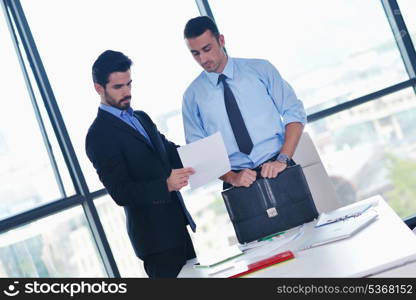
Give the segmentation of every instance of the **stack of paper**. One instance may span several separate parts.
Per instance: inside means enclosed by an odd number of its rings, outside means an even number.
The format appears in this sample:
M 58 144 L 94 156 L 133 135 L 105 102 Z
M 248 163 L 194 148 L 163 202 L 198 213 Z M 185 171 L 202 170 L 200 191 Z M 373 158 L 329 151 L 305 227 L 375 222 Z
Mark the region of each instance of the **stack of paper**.
M 213 252 L 208 256 L 198 256 L 198 259 L 199 263 L 195 264 L 194 267 L 197 268 L 207 268 L 214 267 L 227 261 L 244 254 L 237 246 L 233 246 L 225 249 L 221 249 L 220 251 L 217 251 L 217 253 Z
M 351 206 L 345 207 L 340 208 L 328 213 L 321 213 L 318 218 L 318 220 L 315 227 L 319 227 L 325 225 L 345 220 L 352 217 L 356 217 L 362 214 L 370 208 L 376 205 L 378 201 L 373 201 L 371 202 L 357 203 Z
M 351 237 L 360 231 L 368 226 L 369 224 L 377 219 L 378 213 L 373 209 L 367 211 L 356 217 L 352 218 L 348 218 L 343 221 L 331 223 L 331 225 L 314 228 L 303 241 L 301 245 L 297 246 L 300 251 L 338 241 Z
M 268 238 L 264 238 L 259 240 L 248 243 L 240 244 L 238 245 L 239 249 L 245 252 L 249 250 L 250 253 L 256 253 L 257 249 L 258 247 L 262 252 L 274 250 L 296 239 L 303 233 L 303 229 L 304 225 L 301 225 L 296 228 L 294 228 L 287 232 L 283 232 L 275 234 Z M 256 250 L 250 250 L 255 248 Z

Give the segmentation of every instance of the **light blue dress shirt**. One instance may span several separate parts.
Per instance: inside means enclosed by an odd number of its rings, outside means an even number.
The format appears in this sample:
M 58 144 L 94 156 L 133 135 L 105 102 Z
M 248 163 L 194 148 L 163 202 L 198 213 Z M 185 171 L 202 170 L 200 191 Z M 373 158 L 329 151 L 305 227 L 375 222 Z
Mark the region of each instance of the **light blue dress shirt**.
M 218 83 L 218 78 L 220 74 L 203 71 L 190 85 L 184 94 L 182 110 L 186 142 L 190 143 L 220 131 L 224 140 L 232 169 L 237 170 L 248 168 L 255 168 L 278 153 L 284 142 L 285 127 L 288 123 L 295 122 L 306 123 L 306 114 L 303 104 L 297 97 L 291 86 L 282 78 L 274 66 L 269 61 L 258 59 L 245 59 L 229 57 L 223 73 L 227 78 L 227 82 L 234 94 L 253 144 L 253 151 L 248 155 L 240 152 L 230 125 L 224 102 L 223 85 Z
M 153 146 L 149 137 L 147 133 L 139 121 L 133 114 L 134 110 L 130 107 L 129 109 L 125 110 L 121 110 L 117 108 L 103 104 L 102 105 L 101 103 L 99 108 L 110 113 L 118 118 L 130 126 L 144 136 L 150 145 L 153 147 Z

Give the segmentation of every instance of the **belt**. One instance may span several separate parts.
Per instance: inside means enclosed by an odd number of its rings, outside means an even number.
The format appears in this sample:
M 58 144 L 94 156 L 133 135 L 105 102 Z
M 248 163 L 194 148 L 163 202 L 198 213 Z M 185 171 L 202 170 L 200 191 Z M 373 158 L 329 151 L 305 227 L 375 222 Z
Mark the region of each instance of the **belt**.
M 275 161 L 279 153 L 276 154 L 276 155 L 269 159 L 263 162 L 258 166 L 254 168 L 250 169 L 251 170 L 255 171 L 257 173 L 257 177 L 256 179 L 262 178 L 261 175 L 261 168 L 263 164 L 268 162 Z M 224 190 L 228 188 L 232 187 L 232 185 L 226 182 L 223 182 L 223 188 Z M 296 164 L 291 158 L 288 164 L 290 166 L 292 166 Z M 234 172 L 238 173 L 242 171 L 243 170 L 231 170 Z
M 279 154 L 278 152 L 276 155 L 265 161 L 261 163 L 260 164 L 260 165 L 254 168 L 250 168 L 250 170 L 256 171 L 258 174 L 261 170 L 262 165 L 268 162 L 275 161 L 277 157 Z M 233 171 L 237 173 L 238 173 L 243 170 L 242 169 L 240 170 L 231 170 Z
M 257 174 L 257 179 L 261 178 L 261 174 L 260 176 L 262 165 L 269 162 L 276 161 L 277 157 L 279 154 L 278 152 L 276 155 L 269 159 L 263 162 L 258 166 L 254 168 L 250 168 L 250 170 L 252 170 L 256 172 Z M 290 159 L 288 163 L 288 166 L 292 166 L 296 164 L 294 160 L 292 159 Z M 237 173 L 241 172 L 243 170 L 231 170 Z

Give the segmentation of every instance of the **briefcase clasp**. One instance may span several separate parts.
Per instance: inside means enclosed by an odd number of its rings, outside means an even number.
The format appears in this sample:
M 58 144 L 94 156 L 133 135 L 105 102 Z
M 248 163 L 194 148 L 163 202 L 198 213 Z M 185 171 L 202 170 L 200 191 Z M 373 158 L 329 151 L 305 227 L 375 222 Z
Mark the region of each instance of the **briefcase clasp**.
M 275 207 L 273 207 L 266 210 L 266 211 L 269 218 L 270 218 L 274 217 L 278 215 L 278 213 Z

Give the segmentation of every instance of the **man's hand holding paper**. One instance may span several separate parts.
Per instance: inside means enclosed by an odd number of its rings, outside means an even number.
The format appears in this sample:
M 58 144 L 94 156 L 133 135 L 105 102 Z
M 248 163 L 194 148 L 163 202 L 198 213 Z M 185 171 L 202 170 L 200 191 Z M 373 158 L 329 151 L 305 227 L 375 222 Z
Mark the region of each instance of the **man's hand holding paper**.
M 220 132 L 217 133 L 179 148 L 177 149 L 183 165 L 194 169 L 195 173 L 189 177 L 189 181 L 191 189 L 195 189 L 216 179 L 228 172 L 231 168 L 226 148 Z
M 167 184 L 169 192 L 175 191 L 179 191 L 180 189 L 188 184 L 189 176 L 190 176 L 196 172 L 191 168 L 182 168 L 180 169 L 173 169 L 171 173 L 171 174 L 167 180 Z

